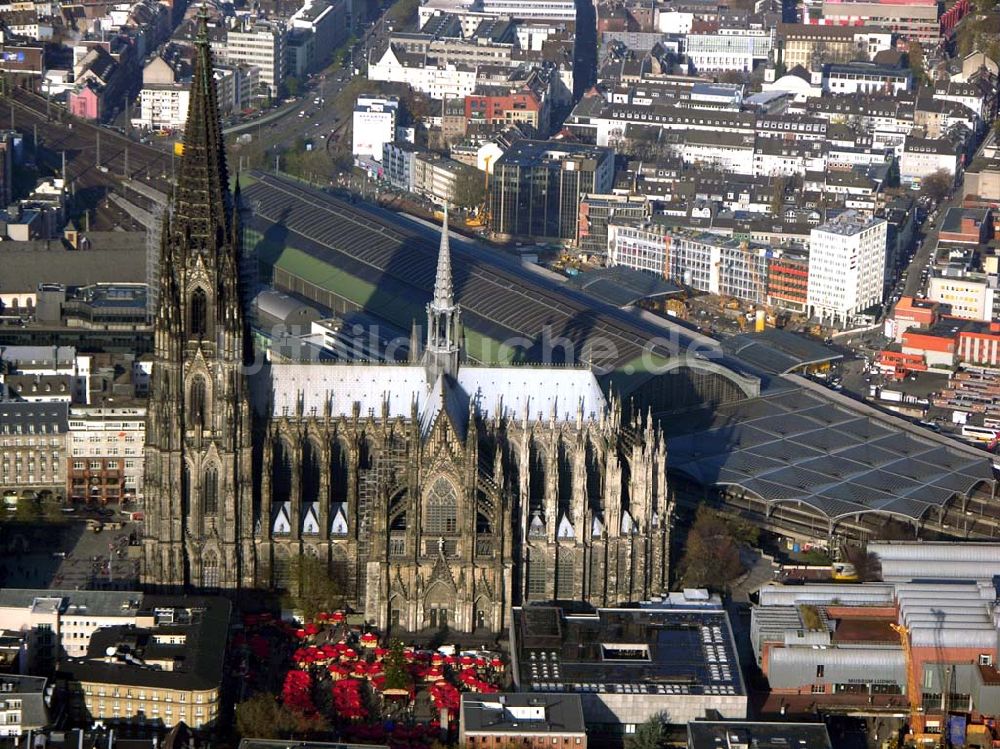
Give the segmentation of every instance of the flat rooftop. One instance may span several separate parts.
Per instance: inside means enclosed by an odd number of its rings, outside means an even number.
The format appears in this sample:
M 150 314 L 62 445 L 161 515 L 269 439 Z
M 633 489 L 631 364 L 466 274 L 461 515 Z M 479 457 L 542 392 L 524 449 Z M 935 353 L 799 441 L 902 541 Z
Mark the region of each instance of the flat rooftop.
M 514 608 L 513 625 L 519 688 L 525 691 L 558 692 L 585 692 L 649 695 L 745 695 L 728 616 L 719 608 L 666 609 L 648 608 L 569 611 L 554 605 L 532 605 Z
M 0 608 L 30 608 L 49 607 L 53 612 L 57 611 L 63 615 L 89 615 L 97 617 L 119 617 L 134 616 L 138 612 L 142 594 L 134 591 L 108 591 L 31 589 L 1 588 L 0 593 Z
M 464 692 L 461 697 L 461 718 L 465 733 L 553 734 L 584 734 L 586 730 L 581 699 L 578 694 L 553 694 L 509 693 L 489 695 Z
M 757 749 L 831 749 L 831 742 L 825 723 L 800 723 L 737 721 L 693 721 L 688 724 L 688 749 L 725 749 L 736 745 L 751 746 Z

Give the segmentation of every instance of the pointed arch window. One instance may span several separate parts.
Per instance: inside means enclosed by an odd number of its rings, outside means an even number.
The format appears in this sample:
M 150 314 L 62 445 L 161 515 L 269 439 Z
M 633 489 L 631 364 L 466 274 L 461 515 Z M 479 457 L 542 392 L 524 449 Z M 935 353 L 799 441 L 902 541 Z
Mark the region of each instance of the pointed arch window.
M 425 532 L 431 534 L 455 533 L 457 529 L 457 500 L 454 488 L 448 480 L 443 478 L 437 478 L 427 495 L 426 511 Z
M 320 457 L 320 451 L 312 441 L 306 440 L 303 446 L 301 473 L 302 503 L 307 504 L 318 502 L 320 498 L 321 468 Z
M 218 588 L 220 583 L 220 570 L 218 557 L 213 551 L 209 551 L 204 554 L 202 562 L 202 585 L 206 588 Z
M 333 502 L 346 502 L 348 498 L 348 450 L 346 444 L 338 438 L 333 443 L 331 451 L 331 464 L 330 468 L 331 482 L 331 497 Z
M 216 466 L 210 466 L 205 472 L 203 488 L 203 512 L 206 514 L 216 514 L 218 511 L 218 472 Z
M 207 331 L 207 297 L 203 289 L 197 287 L 192 293 L 190 298 L 189 331 L 191 338 L 203 338 Z
M 202 427 L 206 422 L 206 386 L 205 381 L 201 376 L 197 376 L 191 380 L 189 402 L 190 425 L 196 427 Z

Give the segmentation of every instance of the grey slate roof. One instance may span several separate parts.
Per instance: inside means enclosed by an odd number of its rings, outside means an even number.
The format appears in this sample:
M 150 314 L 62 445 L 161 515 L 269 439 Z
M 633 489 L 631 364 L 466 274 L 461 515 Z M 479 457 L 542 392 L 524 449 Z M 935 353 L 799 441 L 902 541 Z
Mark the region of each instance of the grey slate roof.
M 121 282 L 146 283 L 145 233 L 129 232 L 86 233 L 91 243 L 89 250 L 66 250 L 62 242 L 53 241 L 9 242 L 0 243 L 0 273 L 2 277 L 2 290 L 9 292 L 35 291 L 40 282 L 79 286 L 102 282 Z
M 69 402 L 45 403 L 14 401 L 0 402 L 0 434 L 64 434 L 68 429 Z

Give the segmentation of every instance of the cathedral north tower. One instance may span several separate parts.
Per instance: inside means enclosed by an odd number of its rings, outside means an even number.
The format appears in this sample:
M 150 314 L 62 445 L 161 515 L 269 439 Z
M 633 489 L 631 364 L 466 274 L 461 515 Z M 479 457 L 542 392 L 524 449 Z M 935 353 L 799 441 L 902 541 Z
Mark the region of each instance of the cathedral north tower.
M 199 13 L 195 60 L 180 172 L 173 203 L 162 227 L 159 263 L 160 296 L 155 321 L 155 344 L 145 450 L 146 535 L 143 547 L 143 583 L 153 587 L 235 588 L 254 584 L 251 459 L 251 422 L 245 364 L 250 360 L 240 276 L 239 186 L 230 194 L 205 8 Z

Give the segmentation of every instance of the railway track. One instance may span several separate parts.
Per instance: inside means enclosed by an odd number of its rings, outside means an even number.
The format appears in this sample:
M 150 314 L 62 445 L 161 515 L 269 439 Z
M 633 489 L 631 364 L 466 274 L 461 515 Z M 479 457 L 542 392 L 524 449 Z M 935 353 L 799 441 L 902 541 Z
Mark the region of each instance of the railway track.
M 172 152 L 136 142 L 113 130 L 98 126 L 70 115 L 63 107 L 49 103 L 44 97 L 16 87 L 2 99 L 6 107 L 0 107 L 0 122 L 21 131 L 27 136 L 37 135 L 40 166 L 57 175 L 61 173 L 64 156 L 67 182 L 72 193 L 79 197 L 80 204 L 98 206 L 98 218 L 102 213 L 111 218 L 106 198 L 110 191 L 122 192 L 129 181 L 139 181 L 162 193 L 169 193 L 174 171 L 180 164 Z M 8 109 L 10 120 L 6 119 L 4 109 Z

